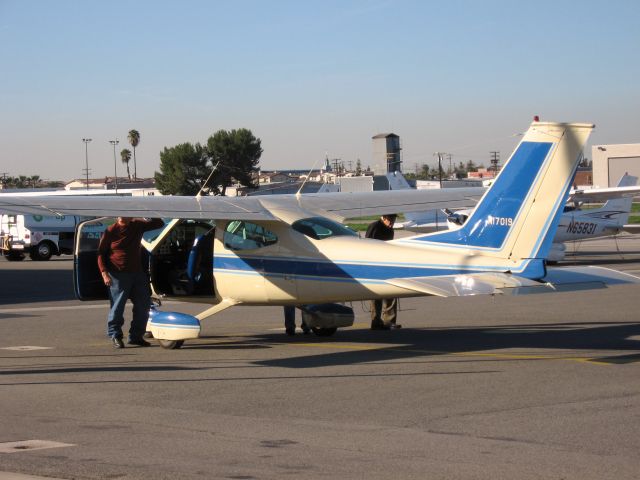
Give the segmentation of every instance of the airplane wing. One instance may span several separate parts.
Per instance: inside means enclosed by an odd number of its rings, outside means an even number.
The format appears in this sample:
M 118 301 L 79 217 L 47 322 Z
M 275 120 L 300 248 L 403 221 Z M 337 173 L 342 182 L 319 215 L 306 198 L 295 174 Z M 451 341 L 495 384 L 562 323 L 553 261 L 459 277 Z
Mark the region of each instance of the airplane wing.
M 548 268 L 546 276 L 539 281 L 536 281 L 510 274 L 497 272 L 429 277 L 401 278 L 386 280 L 390 284 L 425 294 L 444 297 L 455 296 L 464 296 L 490 294 L 509 294 L 513 295 L 563 291 L 573 291 L 600 288 L 605 288 L 610 285 L 627 284 L 640 284 L 640 278 L 622 272 L 602 267 L 588 266 L 586 267 L 574 267 Z
M 59 197 L 49 196 L 29 197 L 6 195 L 0 195 L 0 211 L 21 214 L 100 216 L 112 217 L 123 216 L 157 218 L 224 219 L 273 220 L 274 218 L 260 203 L 256 197 L 185 197 L 181 196 L 119 197 L 87 197 L 79 196 Z
M 9 213 L 50 215 L 155 217 L 191 219 L 278 220 L 277 216 L 272 213 L 273 209 L 302 210 L 316 215 L 327 216 L 340 220 L 361 216 L 424 210 L 436 208 L 460 208 L 475 204 L 485 191 L 480 188 L 448 189 L 333 193 L 294 195 L 272 195 L 241 197 L 222 197 L 218 196 L 194 197 L 172 196 L 129 197 L 37 196 L 18 196 L 0 193 L 0 211 Z
M 610 199 L 632 197 L 640 195 L 640 186 L 634 186 L 615 187 L 607 188 L 582 189 L 571 190 L 568 202 L 586 202 L 603 203 Z

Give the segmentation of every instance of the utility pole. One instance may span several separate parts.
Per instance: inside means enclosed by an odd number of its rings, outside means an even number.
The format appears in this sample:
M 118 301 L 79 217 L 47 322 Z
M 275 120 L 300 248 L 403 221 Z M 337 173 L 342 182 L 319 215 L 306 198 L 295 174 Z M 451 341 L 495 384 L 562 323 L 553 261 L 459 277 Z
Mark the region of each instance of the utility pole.
M 442 188 L 442 172 L 443 174 L 442 167 L 442 159 L 443 153 L 441 152 L 435 152 L 434 155 L 437 155 L 438 159 L 438 172 L 440 188 Z
M 342 174 L 344 169 L 344 165 L 341 159 L 339 158 L 334 158 L 336 159 L 332 159 L 333 169 L 335 174 L 338 175 Z
M 490 154 L 490 162 L 492 166 L 492 168 L 494 172 L 494 176 L 497 175 L 499 168 L 499 162 L 500 152 L 498 151 L 491 151 Z
M 116 147 L 119 143 L 118 139 L 114 139 L 116 140 L 110 140 L 109 143 L 113 145 L 114 165 L 114 172 L 115 190 L 116 196 L 118 192 L 117 166 L 116 159 Z
M 88 156 L 88 143 L 92 141 L 92 139 L 90 138 L 83 138 L 82 141 L 84 142 L 85 146 L 85 163 L 86 185 L 86 189 L 89 190 L 89 177 Z

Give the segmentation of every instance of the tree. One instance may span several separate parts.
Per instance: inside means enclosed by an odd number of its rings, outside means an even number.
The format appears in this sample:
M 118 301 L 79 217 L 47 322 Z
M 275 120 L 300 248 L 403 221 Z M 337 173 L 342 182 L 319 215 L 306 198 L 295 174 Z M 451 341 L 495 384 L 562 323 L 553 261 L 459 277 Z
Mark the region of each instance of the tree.
M 356 175 L 362 175 L 362 166 L 360 158 L 358 158 L 356 164 Z
M 131 181 L 131 178 L 129 166 L 129 162 L 131 159 L 131 151 L 127 149 L 123 149 L 121 152 L 121 162 L 125 164 L 127 169 L 127 173 L 129 181 Z
M 209 137 L 206 147 L 206 153 L 213 167 L 217 167 L 208 185 L 215 194 L 225 195 L 227 187 L 237 182 L 245 186 L 257 188 L 257 174 L 260 157 L 263 151 L 260 139 L 256 138 L 250 130 L 243 128 L 229 131 L 219 130 Z
M 160 154 L 160 172 L 155 172 L 155 179 L 158 190 L 165 195 L 194 195 L 198 193 L 210 173 L 210 169 L 207 164 L 208 160 L 205 150 L 199 143 L 193 145 L 189 143 L 185 143 L 169 148 L 165 147 Z
M 140 134 L 137 130 L 131 129 L 128 134 L 128 139 L 133 149 L 134 171 L 134 180 L 138 179 L 137 178 L 137 174 L 136 153 L 136 148 L 140 141 Z

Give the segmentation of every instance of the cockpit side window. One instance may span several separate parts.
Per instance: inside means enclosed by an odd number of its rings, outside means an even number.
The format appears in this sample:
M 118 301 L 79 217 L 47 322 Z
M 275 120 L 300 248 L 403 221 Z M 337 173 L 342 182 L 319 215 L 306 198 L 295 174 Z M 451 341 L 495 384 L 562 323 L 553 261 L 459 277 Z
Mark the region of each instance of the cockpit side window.
M 248 250 L 261 248 L 275 244 L 278 240 L 276 235 L 262 226 L 248 222 L 237 220 L 228 223 L 224 233 L 224 243 L 225 247 L 234 250 Z
M 171 219 L 163 219 L 165 225 L 157 229 L 149 231 L 143 233 L 143 237 L 145 241 L 149 243 L 153 242 L 164 229 Z
M 313 239 L 320 240 L 335 236 L 359 236 L 356 232 L 343 225 L 323 217 L 312 217 L 310 218 L 302 219 L 295 222 L 291 225 L 293 229 Z

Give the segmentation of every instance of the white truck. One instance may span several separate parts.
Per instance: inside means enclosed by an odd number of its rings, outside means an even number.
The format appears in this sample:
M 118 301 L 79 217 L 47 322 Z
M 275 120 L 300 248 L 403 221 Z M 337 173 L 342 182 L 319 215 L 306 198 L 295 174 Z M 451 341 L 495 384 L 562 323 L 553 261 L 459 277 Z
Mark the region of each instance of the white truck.
M 52 255 L 73 254 L 74 234 L 76 225 L 87 218 L 71 216 L 50 216 L 1 214 L 0 219 L 0 249 L 7 260 L 14 261 L 23 260 L 27 254 L 33 260 L 49 260 Z

